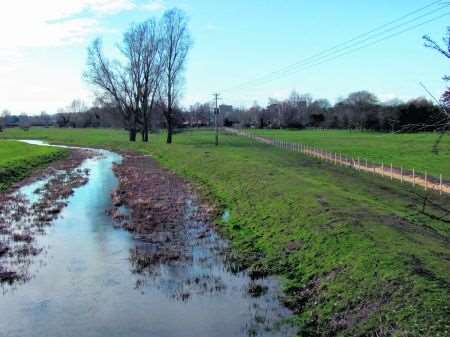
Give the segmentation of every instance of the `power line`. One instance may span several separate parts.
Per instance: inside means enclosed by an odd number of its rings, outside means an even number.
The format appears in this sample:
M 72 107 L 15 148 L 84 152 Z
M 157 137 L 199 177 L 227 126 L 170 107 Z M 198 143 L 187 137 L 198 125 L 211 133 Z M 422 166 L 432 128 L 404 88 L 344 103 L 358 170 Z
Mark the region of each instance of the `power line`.
M 441 0 L 437 1 L 434 1 L 430 4 L 407 14 L 399 18 L 388 23 L 378 27 L 344 42 L 336 45 L 326 50 L 322 51 L 279 70 L 270 73 L 253 80 L 245 82 L 241 84 L 224 90 L 225 91 L 232 90 L 236 88 L 240 88 L 249 84 L 263 80 L 277 74 L 285 72 L 315 58 L 320 56 L 323 57 L 336 49 L 340 50 L 344 48 L 350 43 L 358 40 L 363 37 L 367 36 L 382 29 L 391 25 L 432 6 L 439 4 L 443 4 Z M 412 21 L 419 19 L 424 16 L 432 14 L 437 10 L 435 10 L 424 15 L 420 17 L 413 19 Z M 407 23 L 412 22 L 410 21 L 394 27 L 398 28 Z M 445 6 L 438 8 L 439 10 L 445 7 Z M 393 28 L 390 28 L 391 31 Z
M 378 37 L 391 32 L 408 24 L 413 23 L 419 20 L 437 12 L 444 8 L 444 6 L 422 15 L 406 22 L 393 27 L 382 31 L 376 36 L 371 36 L 367 38 L 357 42 L 349 45 L 345 47 L 336 49 L 334 52 L 327 52 L 323 55 L 315 59 L 311 59 L 309 62 L 305 62 L 299 64 L 295 67 L 293 67 L 293 70 L 300 67 L 307 66 L 312 63 L 316 63 L 318 60 L 330 57 L 354 47 L 358 47 L 360 45 L 364 43 L 372 40 L 378 36 Z M 284 71 L 277 76 L 281 76 L 285 74 L 289 74 L 290 71 Z
M 382 25 L 367 32 L 360 34 L 353 38 L 330 48 L 322 51 L 288 66 L 260 77 L 256 79 L 242 83 L 224 90 L 225 91 L 230 91 L 243 88 L 265 80 L 270 80 L 274 76 L 280 77 L 286 74 L 288 75 L 294 69 L 308 65 L 312 62 L 317 62 L 318 59 L 326 58 L 332 56 L 337 53 L 371 40 L 381 34 L 385 34 L 433 14 L 448 6 L 449 2 L 444 3 L 440 0 L 438 1 L 434 1 L 425 6 L 408 13 L 397 19 Z M 424 14 L 417 16 L 410 20 L 399 24 L 393 27 L 389 27 L 394 24 L 402 21 L 407 18 L 436 5 L 443 5 Z M 375 36 L 375 32 L 379 32 Z M 405 31 L 401 31 L 402 34 Z
M 295 70 L 300 70 L 311 65 L 315 65 L 319 61 L 323 59 L 329 59 L 337 55 L 339 56 L 348 54 L 346 51 L 354 47 L 353 51 L 359 50 L 388 39 L 401 34 L 446 16 L 448 13 L 441 16 L 435 17 L 430 20 L 417 25 L 411 26 L 404 30 L 398 31 L 392 34 L 383 36 L 382 38 L 378 39 L 373 42 L 360 46 L 363 43 L 373 40 L 375 36 L 359 41 L 356 43 L 343 48 L 341 48 L 333 52 L 323 52 L 321 57 L 307 59 L 309 60 L 299 64 L 291 69 L 282 72 L 274 73 L 270 76 L 268 75 L 258 80 L 249 81 L 235 87 L 229 88 L 228 91 L 245 88 L 265 81 L 270 82 L 276 79 L 298 72 Z M 412 23 L 420 19 L 435 13 L 439 10 L 443 9 L 443 7 L 409 21 L 406 24 Z M 404 23 L 392 29 L 386 30 L 382 33 L 389 33 L 405 25 Z
M 413 26 L 409 27 L 405 29 L 376 40 L 361 46 L 356 47 L 347 51 L 344 50 L 343 52 L 336 55 L 331 55 L 323 60 L 310 64 L 308 64 L 293 71 L 272 78 L 262 82 L 253 84 L 253 86 L 259 86 L 267 84 L 279 79 L 293 75 L 306 70 L 337 59 L 342 57 L 372 46 L 407 32 L 415 29 L 419 27 L 440 19 L 446 16 L 450 15 L 450 12 L 449 12 Z

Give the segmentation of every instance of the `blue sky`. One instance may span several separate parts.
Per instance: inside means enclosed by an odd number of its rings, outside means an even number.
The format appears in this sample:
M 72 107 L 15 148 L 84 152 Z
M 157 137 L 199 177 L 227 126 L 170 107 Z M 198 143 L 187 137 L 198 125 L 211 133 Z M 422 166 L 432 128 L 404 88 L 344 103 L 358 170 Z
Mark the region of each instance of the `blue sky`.
M 95 37 L 102 36 L 108 52 L 112 50 L 130 23 L 161 15 L 165 8 L 176 7 L 184 9 L 190 18 L 190 25 L 194 43 L 187 65 L 183 105 L 210 100 L 214 91 L 222 92 L 223 102 L 235 105 L 250 105 L 256 100 L 263 106 L 269 97 L 284 98 L 293 90 L 333 101 L 353 91 L 365 89 L 374 92 L 383 100 L 397 97 L 404 99 L 426 95 L 417 82 L 421 81 L 438 97 L 446 85 L 440 78 L 449 72 L 448 60 L 423 46 L 422 35 L 429 34 L 440 41 L 449 25 L 450 14 L 423 26 L 373 46 L 265 84 L 252 85 L 229 91 L 224 90 L 272 72 L 329 48 L 431 3 L 431 0 L 380 0 L 376 1 L 346 0 L 325 0 L 321 1 L 291 0 L 276 1 L 264 0 L 156 0 L 81 0 L 73 1 L 47 0 L 35 1 L 17 0 L 0 6 L 0 110 L 8 109 L 15 113 L 38 113 L 43 110 L 52 113 L 70 103 L 71 99 L 80 98 L 88 102 L 92 100 L 91 89 L 80 78 L 85 66 L 87 44 Z M 450 12 L 448 1 L 441 1 L 444 6 L 437 4 L 415 16 L 437 11 L 404 28 Z

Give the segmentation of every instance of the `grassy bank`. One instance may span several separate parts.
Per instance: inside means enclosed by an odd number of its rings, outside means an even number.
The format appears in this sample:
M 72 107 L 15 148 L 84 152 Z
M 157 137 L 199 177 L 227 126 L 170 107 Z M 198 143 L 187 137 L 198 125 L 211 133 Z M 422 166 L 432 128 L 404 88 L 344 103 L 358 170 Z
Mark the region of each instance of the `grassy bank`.
M 12 141 L 0 140 L 0 191 L 4 191 L 14 183 L 31 174 L 32 170 L 49 163 L 64 156 L 66 151 L 61 149 L 38 146 Z
M 128 143 L 124 132 L 108 130 L 56 130 L 32 129 L 25 135 L 55 142 L 134 150 L 151 154 L 165 166 L 199 184 L 207 195 L 223 207 L 230 210 L 231 218 L 220 226 L 239 253 L 235 256 L 254 271 L 261 273 L 268 272 L 280 275 L 286 290 L 286 304 L 293 308 L 303 336 L 447 336 L 448 291 L 450 251 L 448 247 L 450 198 L 431 194 L 385 179 L 335 166 L 293 153 L 282 151 L 235 136 L 222 136 L 220 147 L 213 146 L 213 134 L 209 132 L 177 134 L 173 146 L 164 144 L 162 135 L 154 137 L 149 145 Z M 7 130 L 2 137 L 25 138 L 24 134 L 18 130 Z
M 384 162 L 387 166 L 391 163 L 396 167 L 413 168 L 422 173 L 427 172 L 438 178 L 441 173 L 445 179 L 450 180 L 450 137 L 448 133 L 442 136 L 435 133 L 401 134 L 392 134 L 342 130 L 304 130 L 300 131 L 290 130 L 251 130 L 256 134 L 267 137 L 315 146 L 327 151 L 340 153 L 344 155 L 364 158 L 375 163 Z

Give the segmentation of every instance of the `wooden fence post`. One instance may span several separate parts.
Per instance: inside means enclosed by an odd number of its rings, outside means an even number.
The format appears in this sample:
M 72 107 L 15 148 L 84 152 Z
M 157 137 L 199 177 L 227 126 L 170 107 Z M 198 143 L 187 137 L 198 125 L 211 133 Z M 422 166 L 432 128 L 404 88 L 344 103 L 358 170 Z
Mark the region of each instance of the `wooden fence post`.
M 391 162 L 390 167 L 390 177 L 392 181 L 393 179 L 393 165 Z

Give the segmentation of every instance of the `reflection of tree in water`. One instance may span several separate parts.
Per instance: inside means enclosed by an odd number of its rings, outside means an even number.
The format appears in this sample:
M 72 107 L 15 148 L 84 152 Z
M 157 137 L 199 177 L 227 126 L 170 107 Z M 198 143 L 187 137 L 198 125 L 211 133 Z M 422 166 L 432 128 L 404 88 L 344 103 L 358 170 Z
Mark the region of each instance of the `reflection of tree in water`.
M 154 287 L 161 291 L 169 297 L 175 300 L 184 302 L 190 300 L 195 296 L 213 295 L 224 291 L 226 287 L 220 275 L 215 275 L 211 273 L 201 273 L 201 271 L 196 271 L 192 259 L 190 262 L 185 260 L 185 264 L 170 262 L 158 265 L 153 265 L 144 271 L 141 270 L 141 276 L 136 283 L 136 287 L 140 289 L 144 289 L 149 286 Z
M 249 336 L 290 336 L 295 335 L 290 325 L 286 325 L 285 319 L 288 311 L 281 307 L 278 300 L 278 287 L 276 281 L 270 278 L 258 280 L 251 280 L 245 272 L 231 273 L 237 269 L 228 265 L 225 252 L 227 245 L 208 225 L 204 217 L 197 215 L 202 213 L 193 201 L 189 201 L 186 205 L 188 210 L 177 229 L 177 233 L 169 235 L 162 230 L 158 230 L 136 242 L 136 247 L 130 251 L 130 260 L 132 272 L 139 276 L 135 287 L 145 293 L 146 288 L 157 289 L 169 298 L 181 302 L 192 302 L 196 297 L 211 296 L 217 296 L 219 301 L 223 300 L 223 296 L 242 299 L 242 305 L 247 307 L 248 316 L 242 317 L 242 334 Z
M 177 300 L 188 301 L 194 296 L 199 296 L 217 293 L 225 291 L 225 285 L 220 274 L 215 272 L 213 268 L 218 263 L 217 258 L 212 252 L 211 248 L 213 240 L 209 237 L 204 236 L 204 229 L 199 240 L 199 228 L 195 227 L 185 228 L 176 234 L 184 239 L 160 240 L 154 238 L 165 238 L 164 234 L 159 233 L 152 236 L 151 242 L 138 242 L 134 250 L 130 251 L 130 260 L 133 273 L 143 276 L 137 281 L 136 288 L 142 288 L 149 284 L 161 290 L 168 296 Z
M 31 205 L 23 195 L 2 195 L 0 202 L 0 283 L 2 284 L 4 292 L 13 287 L 23 283 L 31 279 L 29 269 L 31 262 L 31 258 L 38 255 L 43 250 L 35 246 L 34 236 L 42 231 L 42 224 L 38 222 Z
M 31 202 L 26 195 L 15 193 L 0 193 L 0 283 L 4 293 L 30 280 L 33 276 L 30 271 L 30 266 L 37 261 L 36 257 L 46 250 L 38 246 L 35 237 L 45 234 L 45 230 L 59 215 L 61 211 L 66 205 L 64 200 L 73 194 L 74 189 L 87 183 L 89 174 L 88 170 L 72 169 L 63 171 L 56 171 L 47 179 L 41 188 L 36 189 L 33 193 L 38 197 L 36 201 Z M 45 262 L 40 260 L 41 265 Z

